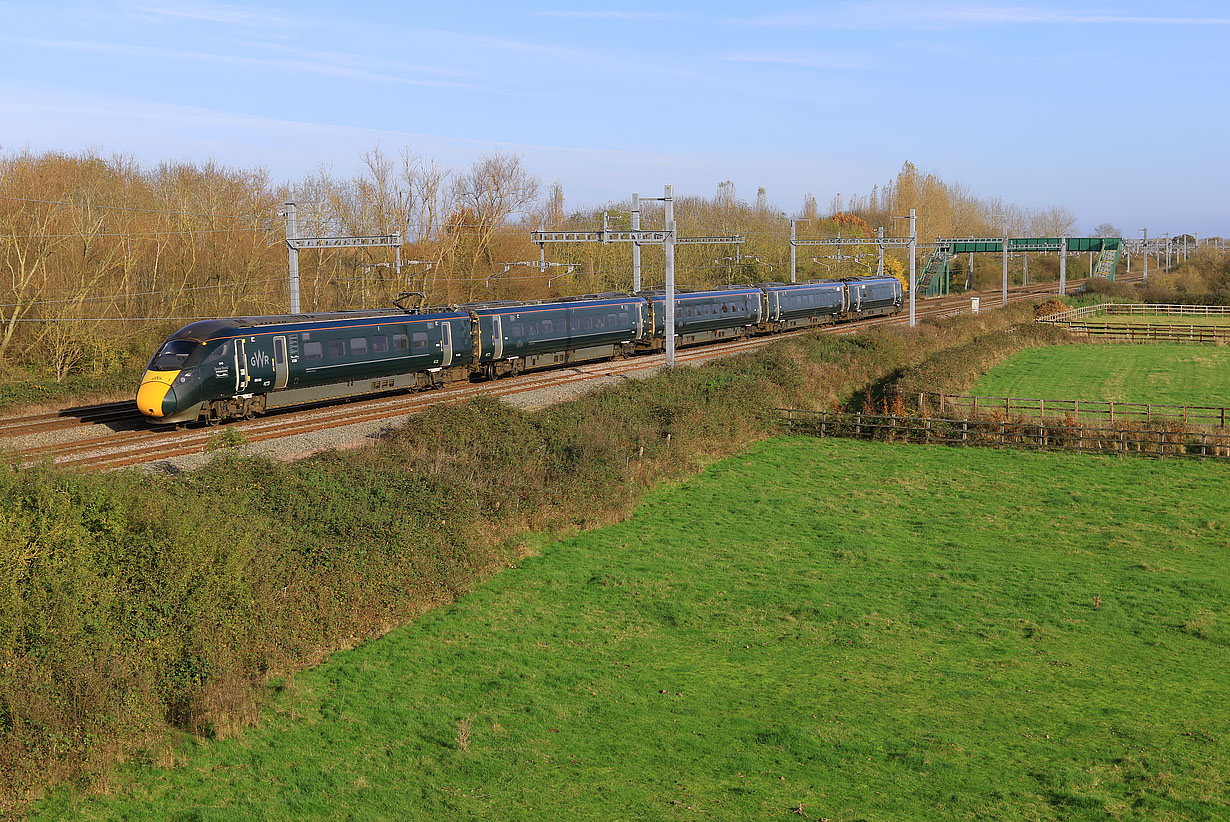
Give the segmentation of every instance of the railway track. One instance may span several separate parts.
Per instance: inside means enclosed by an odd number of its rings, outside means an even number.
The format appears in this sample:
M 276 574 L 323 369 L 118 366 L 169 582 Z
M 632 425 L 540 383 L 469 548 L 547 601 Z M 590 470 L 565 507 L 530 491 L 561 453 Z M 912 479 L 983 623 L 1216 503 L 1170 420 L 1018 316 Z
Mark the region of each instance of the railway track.
M 78 426 L 84 436 L 18 449 L 25 466 L 47 459 L 59 466 L 88 470 L 111 469 L 206 452 L 219 429 L 207 427 L 180 430 L 147 428 L 132 402 L 120 402 L 21 417 L 0 418 L 0 439 L 11 439 L 40 433 L 63 432 Z M 245 441 L 253 443 L 403 416 L 440 404 L 455 404 L 480 396 L 510 397 L 544 388 L 555 388 L 616 377 L 663 366 L 664 355 L 654 354 L 622 360 L 588 363 L 568 368 L 532 373 L 488 383 L 461 384 L 423 393 L 382 396 L 339 404 L 290 410 L 253 420 L 230 423 L 226 429 L 239 431 Z M 676 355 L 677 364 L 692 364 L 760 349 L 781 339 L 817 332 L 847 336 L 870 326 L 908 324 L 908 316 L 903 314 L 838 325 L 681 350 Z M 981 297 L 989 310 L 999 307 L 1000 292 L 969 292 L 957 297 L 937 298 L 917 305 L 916 316 L 920 319 L 949 316 L 968 311 L 969 296 Z M 1009 302 L 1018 302 L 1053 292 L 1053 283 L 1010 289 Z

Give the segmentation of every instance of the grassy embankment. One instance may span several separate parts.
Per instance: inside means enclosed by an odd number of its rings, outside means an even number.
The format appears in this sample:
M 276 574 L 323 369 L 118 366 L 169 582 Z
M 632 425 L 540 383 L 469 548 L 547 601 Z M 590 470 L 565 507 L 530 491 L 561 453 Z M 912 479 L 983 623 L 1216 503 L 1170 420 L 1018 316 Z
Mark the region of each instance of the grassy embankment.
M 124 774 L 111 797 L 75 802 L 63 793 L 38 808 L 40 818 L 627 818 L 938 819 L 1216 819 L 1228 815 L 1228 651 L 1230 466 L 792 438 L 769 441 L 676 487 L 655 490 L 629 521 L 552 543 L 460 601 L 392 634 L 333 658 L 283 691 L 263 725 L 245 737 L 192 749 L 178 770 Z
M 186 476 L 76 476 L 49 470 L 0 470 L 0 814 L 61 779 L 103 787 L 111 765 L 122 757 L 164 761 L 175 727 L 205 737 L 232 735 L 257 717 L 266 684 L 397 626 L 455 598 L 517 557 L 526 531 L 575 530 L 619 519 L 655 483 L 689 474 L 766 436 L 766 412 L 774 406 L 829 407 L 933 354 L 955 351 L 967 367 L 962 345 L 1006 352 L 1026 344 L 1062 339 L 1056 329 L 1003 330 L 1033 313 L 1025 306 L 922 325 L 915 331 L 882 328 L 850 338 L 820 336 L 782 341 L 763 352 L 622 386 L 536 413 L 519 412 L 491 401 L 439 409 L 418 416 L 380 444 L 291 464 L 228 458 Z
M 122 363 L 116 363 L 105 370 L 96 372 L 72 373 L 59 382 L 49 372 L 12 365 L 0 365 L 0 414 L 18 413 L 24 409 L 59 408 L 68 405 L 81 405 L 120 400 L 133 400 L 145 364 L 130 358 Z
M 1058 345 L 1023 350 L 988 371 L 969 392 L 981 396 L 1003 396 L 1054 399 L 1079 399 L 1183 405 L 1230 406 L 1230 348 L 1224 347 L 1136 344 L 1090 344 L 1086 345 Z

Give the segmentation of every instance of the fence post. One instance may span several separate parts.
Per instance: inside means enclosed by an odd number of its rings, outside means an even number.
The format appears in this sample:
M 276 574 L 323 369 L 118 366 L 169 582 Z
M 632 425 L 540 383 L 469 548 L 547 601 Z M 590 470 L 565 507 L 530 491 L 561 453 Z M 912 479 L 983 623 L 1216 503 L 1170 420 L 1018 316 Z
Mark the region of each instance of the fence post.
M 1123 457 L 1126 452 L 1127 445 L 1126 438 L 1126 430 L 1121 428 L 1119 432 L 1120 436 L 1120 440 L 1119 445 L 1121 446 L 1119 450 L 1119 456 Z
M 860 410 L 857 414 L 856 429 L 856 438 L 861 436 L 861 426 L 863 414 Z
M 1109 422 L 1113 427 L 1114 419 L 1114 402 L 1110 400 L 1109 405 Z
M 1005 427 L 1006 423 L 1003 421 L 1000 422 L 999 443 L 998 450 L 1003 450 L 1005 442 Z
M 822 412 L 821 418 L 820 433 L 822 439 L 826 434 L 826 430 L 827 412 Z
M 963 444 L 968 443 L 968 420 L 962 420 L 962 440 Z
M 1045 417 L 1045 399 L 1039 399 L 1039 415 L 1040 419 Z

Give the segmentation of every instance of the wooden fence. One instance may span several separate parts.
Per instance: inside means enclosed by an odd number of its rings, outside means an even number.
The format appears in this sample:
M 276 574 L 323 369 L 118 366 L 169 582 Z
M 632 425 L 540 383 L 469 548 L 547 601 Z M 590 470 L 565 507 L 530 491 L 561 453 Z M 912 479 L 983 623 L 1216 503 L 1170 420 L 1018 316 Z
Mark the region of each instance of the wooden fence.
M 1179 305 L 1175 304 L 1132 304 L 1105 303 L 1076 308 L 1039 318 L 1037 322 L 1065 323 L 1098 314 L 1115 315 L 1145 315 L 1160 314 L 1172 316 L 1230 316 L 1230 306 Z
M 1230 344 L 1230 327 L 1186 325 L 1163 325 L 1151 323 L 1117 323 L 1072 322 L 1067 324 L 1067 332 L 1101 341 L 1116 342 L 1157 343 L 1161 342 L 1211 344 Z
M 1106 453 L 1164 458 L 1230 459 L 1230 435 L 1128 425 L 1106 426 L 1050 421 L 1023 422 L 873 414 L 792 409 L 775 409 L 776 420 L 790 431 L 821 436 L 998 448 L 1028 448 L 1044 450 L 1072 450 L 1084 453 Z
M 1156 423 L 1164 425 L 1179 424 L 1189 429 L 1193 427 L 1226 429 L 1228 407 L 1152 404 L 1086 400 L 1073 400 L 963 395 L 928 392 L 918 395 L 918 407 L 925 413 L 935 410 L 940 416 L 950 415 L 974 418 L 994 415 L 997 419 L 1030 418 L 1069 418 L 1074 422 L 1095 421 L 1113 425 L 1117 422 L 1150 425 Z

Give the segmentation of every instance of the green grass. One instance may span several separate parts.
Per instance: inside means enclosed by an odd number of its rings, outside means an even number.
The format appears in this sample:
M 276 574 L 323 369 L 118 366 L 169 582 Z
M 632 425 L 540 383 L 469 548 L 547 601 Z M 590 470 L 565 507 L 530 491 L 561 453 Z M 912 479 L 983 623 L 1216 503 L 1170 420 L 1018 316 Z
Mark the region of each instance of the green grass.
M 41 370 L 12 365 L 0 365 L 0 413 L 27 406 L 55 405 L 60 406 L 82 405 L 122 398 L 133 399 L 144 369 L 144 363 L 130 362 L 101 373 L 73 373 L 57 384 L 53 375 Z
M 1135 344 L 1085 344 L 1050 346 L 1026 350 L 1014 355 L 989 371 L 969 393 L 981 396 L 1006 396 L 1051 399 L 1080 399 L 1184 405 L 1230 405 L 1230 347 Z
M 769 441 L 674 488 L 655 490 L 628 521 L 553 543 L 454 604 L 353 651 L 337 654 L 281 692 L 263 723 L 238 739 L 187 746 L 183 768 L 120 773 L 108 798 L 73 799 L 63 792 L 35 807 L 34 818 L 221 819 L 263 818 L 720 819 L 826 819 L 1217 819 L 1227 815 L 1230 584 L 1226 580 L 1230 466 L 792 438 Z
M 1091 322 L 1103 322 L 1111 324 L 1144 324 L 1167 325 L 1184 327 L 1191 326 L 1230 326 L 1230 315 L 1217 316 L 1150 314 L 1119 314 L 1099 313 L 1086 319 Z

